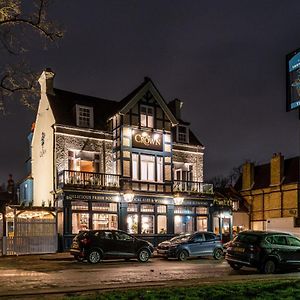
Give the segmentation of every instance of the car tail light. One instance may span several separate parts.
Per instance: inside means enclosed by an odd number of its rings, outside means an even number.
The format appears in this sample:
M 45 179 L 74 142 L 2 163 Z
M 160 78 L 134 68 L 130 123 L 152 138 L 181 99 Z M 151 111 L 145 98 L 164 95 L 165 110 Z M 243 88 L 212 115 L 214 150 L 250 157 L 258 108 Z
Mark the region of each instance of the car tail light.
M 88 245 L 91 241 L 91 240 L 87 238 L 83 238 L 85 239 L 80 240 L 81 243 L 85 245 Z

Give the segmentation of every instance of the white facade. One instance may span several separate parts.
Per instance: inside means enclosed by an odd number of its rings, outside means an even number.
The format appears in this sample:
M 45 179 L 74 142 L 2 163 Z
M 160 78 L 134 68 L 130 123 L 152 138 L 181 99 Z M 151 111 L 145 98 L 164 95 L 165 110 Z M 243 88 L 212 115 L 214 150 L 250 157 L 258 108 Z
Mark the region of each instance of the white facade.
M 47 89 L 46 86 L 49 79 L 46 77 L 53 76 L 51 72 L 44 71 L 39 80 L 41 87 L 41 98 L 39 104 L 32 141 L 32 177 L 34 178 L 33 191 L 33 206 L 48 206 L 53 203 L 53 197 L 52 192 L 54 188 L 53 183 L 53 150 L 54 136 L 53 127 L 55 120 L 46 93 Z

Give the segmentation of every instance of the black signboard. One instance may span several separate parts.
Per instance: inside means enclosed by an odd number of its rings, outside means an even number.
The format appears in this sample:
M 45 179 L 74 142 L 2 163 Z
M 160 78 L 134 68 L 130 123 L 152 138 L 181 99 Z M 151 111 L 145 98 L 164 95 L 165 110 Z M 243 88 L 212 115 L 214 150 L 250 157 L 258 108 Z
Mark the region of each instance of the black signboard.
M 139 148 L 151 150 L 162 151 L 163 149 L 163 141 L 162 134 L 158 133 L 154 133 L 140 130 L 133 130 L 132 135 L 132 147 L 137 148 Z
M 300 49 L 297 50 L 287 55 L 286 61 L 287 75 L 287 85 L 286 83 L 287 91 L 286 107 L 287 111 L 289 111 L 300 107 Z

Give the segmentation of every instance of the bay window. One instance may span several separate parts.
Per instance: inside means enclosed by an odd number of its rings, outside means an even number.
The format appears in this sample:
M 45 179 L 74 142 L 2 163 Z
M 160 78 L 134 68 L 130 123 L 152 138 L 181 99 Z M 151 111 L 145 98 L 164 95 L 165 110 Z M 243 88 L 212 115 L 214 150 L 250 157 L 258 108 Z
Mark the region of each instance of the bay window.
M 148 181 L 152 181 L 163 182 L 163 157 L 147 155 L 137 154 L 133 153 L 132 156 L 132 179 L 135 180 Z

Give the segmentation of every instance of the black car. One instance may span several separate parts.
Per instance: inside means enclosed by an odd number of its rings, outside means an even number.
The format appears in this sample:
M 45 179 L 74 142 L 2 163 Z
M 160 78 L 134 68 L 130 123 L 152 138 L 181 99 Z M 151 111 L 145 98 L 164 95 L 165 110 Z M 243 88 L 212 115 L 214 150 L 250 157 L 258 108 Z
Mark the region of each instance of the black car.
M 158 245 L 157 250 L 158 255 L 168 258 L 176 258 L 179 260 L 184 261 L 189 257 L 210 256 L 212 255 L 215 259 L 219 259 L 223 258 L 223 254 L 222 243 L 220 237 L 210 232 L 197 232 L 193 234 L 188 234 L 180 235 L 168 241 L 164 241 Z
M 131 235 L 119 230 L 93 230 L 91 231 L 83 231 L 76 235 L 71 246 L 70 251 L 71 255 L 73 255 L 75 259 L 80 260 L 78 261 L 87 259 L 91 264 L 99 263 L 102 259 L 117 258 L 126 258 L 124 259 L 137 258 L 141 262 L 147 262 L 152 254 L 154 249 L 152 244 L 142 239 L 138 239 Z
M 229 264 L 234 270 L 238 270 L 244 266 L 257 268 L 261 273 L 271 274 L 280 268 L 296 268 L 300 267 L 300 239 L 288 233 L 259 231 L 245 231 L 240 233 L 228 244 L 225 258 Z

